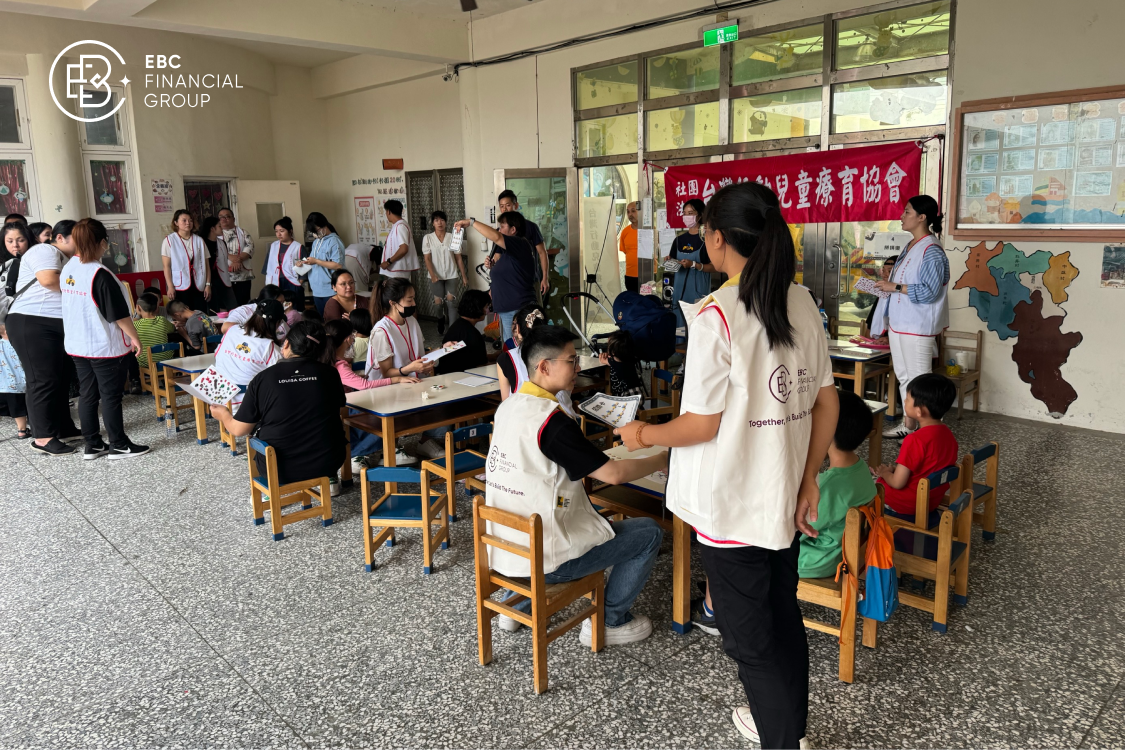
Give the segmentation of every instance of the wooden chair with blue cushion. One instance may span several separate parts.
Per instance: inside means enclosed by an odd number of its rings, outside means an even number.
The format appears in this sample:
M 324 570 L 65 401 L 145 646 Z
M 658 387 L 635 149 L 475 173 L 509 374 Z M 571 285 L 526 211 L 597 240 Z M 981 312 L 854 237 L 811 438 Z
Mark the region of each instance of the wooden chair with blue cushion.
M 149 345 L 145 350 L 147 367 L 140 372 L 142 392 L 146 392 L 152 394 L 154 398 L 156 414 L 158 421 L 163 421 L 163 408 L 162 399 L 164 370 L 154 359 L 154 354 L 161 354 L 169 352 L 177 352 L 176 357 L 183 357 L 183 343 L 169 343 Z
M 202 353 L 206 354 L 214 352 L 223 339 L 223 334 L 215 334 L 205 337 L 202 343 Z
M 448 501 L 448 508 L 451 522 L 457 522 L 456 507 L 456 483 L 473 477 L 484 472 L 488 447 L 487 441 L 483 453 L 470 449 L 456 451 L 455 444 L 475 439 L 487 438 L 492 434 L 493 424 L 477 424 L 447 432 L 445 436 L 445 457 L 425 460 L 421 463 L 420 470 L 435 475 L 444 485 L 444 491 Z
M 222 422 L 219 420 L 219 426 L 220 440 L 221 444 L 229 448 L 232 456 L 238 457 L 237 438 L 228 432 Z M 237 412 L 237 407 L 231 402 L 227 402 L 226 407 L 233 415 Z M 240 386 L 240 393 L 246 393 L 246 386 Z
M 920 480 L 917 491 L 915 519 L 909 519 L 888 511 L 885 517 L 895 536 L 894 562 L 899 575 L 906 574 L 933 581 L 935 586 L 933 598 L 899 589 L 900 604 L 933 613 L 932 629 L 941 633 L 946 633 L 950 584 L 954 585 L 953 603 L 967 605 L 972 512 L 972 493 L 961 491 L 962 480 L 959 466 L 949 466 Z M 930 513 L 929 508 L 930 488 L 949 484 L 951 502 Z
M 418 528 L 422 529 L 424 575 L 432 572 L 434 547 L 440 542 L 442 550 L 449 548 L 449 506 L 446 494 L 429 489 L 430 472 L 410 467 L 377 467 L 365 470 L 361 475 L 366 569 L 370 573 L 374 568 L 374 552 L 384 541 L 389 548 L 394 545 L 396 527 Z M 397 491 L 397 483 L 421 484 L 421 493 L 401 493 Z M 385 492 L 376 500 L 372 500 L 370 484 L 374 482 L 385 483 Z M 439 527 L 436 532 L 430 532 L 434 526 Z
M 483 667 L 492 661 L 492 619 L 499 614 L 508 616 L 532 629 L 534 687 L 537 694 L 547 691 L 547 648 L 550 643 L 586 619 L 591 618 L 591 649 L 600 652 L 604 644 L 604 571 L 597 571 L 578 580 L 556 584 L 546 584 L 543 566 L 543 541 L 542 522 L 538 513 L 526 517 L 486 505 L 484 497 L 476 497 L 473 503 L 474 534 L 479 661 Z M 488 547 L 495 547 L 529 560 L 530 577 L 512 578 L 491 570 Z M 552 630 L 548 628 L 551 617 L 584 597 L 592 601 Z M 493 535 L 485 522 L 527 535 L 527 546 Z M 503 601 L 494 600 L 491 596 L 502 589 L 513 592 L 514 596 Z M 514 607 L 524 600 L 531 600 L 531 613 L 526 613 Z
M 963 485 L 967 488 L 971 482 L 973 497 L 973 523 L 980 525 L 982 529 L 982 537 L 985 542 L 995 540 L 996 522 L 996 509 L 998 486 L 999 456 L 999 443 L 994 441 L 971 451 L 963 457 L 962 474 L 965 478 Z M 982 463 L 985 465 L 985 483 L 979 483 L 974 480 L 974 469 Z M 976 512 L 976 507 L 983 505 L 982 512 Z
M 282 485 L 279 480 L 276 452 L 274 448 L 259 438 L 250 437 L 247 441 L 247 452 L 251 484 L 251 496 L 254 525 L 264 525 L 264 511 L 269 511 L 274 542 L 284 539 L 284 526 L 306 519 L 320 517 L 325 528 L 333 523 L 329 477 L 321 477 Z M 264 476 L 260 475 L 255 458 L 259 453 L 265 457 L 266 471 Z M 300 502 L 302 509 L 282 515 L 282 507 Z M 321 501 L 319 506 L 312 506 L 313 499 Z

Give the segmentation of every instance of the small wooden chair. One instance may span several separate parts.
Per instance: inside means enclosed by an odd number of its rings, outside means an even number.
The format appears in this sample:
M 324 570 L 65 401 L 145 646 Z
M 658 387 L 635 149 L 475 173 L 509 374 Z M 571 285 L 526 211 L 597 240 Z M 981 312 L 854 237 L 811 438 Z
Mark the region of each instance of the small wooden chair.
M 459 452 L 455 450 L 455 444 L 478 438 L 485 438 L 492 435 L 493 424 L 477 424 L 447 432 L 445 438 L 445 457 L 421 461 L 420 471 L 433 473 L 444 485 L 445 496 L 447 496 L 450 521 L 456 523 L 456 482 L 476 476 L 484 471 L 486 462 L 486 455 L 474 450 L 468 449 Z
M 667 370 L 657 368 L 650 373 L 650 400 L 651 408 L 638 413 L 637 419 L 647 420 L 663 415 L 678 416 L 680 411 L 681 389 L 673 388 L 674 374 Z M 661 406 L 662 402 L 668 406 Z
M 803 578 L 799 580 L 797 594 L 799 600 L 841 612 L 840 624 L 832 624 L 806 617 L 803 622 L 807 628 L 836 636 L 839 644 L 839 657 L 838 676 L 841 681 L 851 684 L 854 680 L 855 660 L 855 633 L 858 598 L 858 590 L 849 584 L 849 573 L 858 578 L 863 576 L 865 570 L 867 539 L 869 531 L 864 514 L 857 508 L 850 508 L 846 516 L 844 534 L 842 538 L 843 566 L 838 575 L 824 578 Z M 870 648 L 876 648 L 877 622 L 867 618 L 863 619 L 862 644 Z M 881 494 L 872 499 L 872 503 L 881 511 L 882 503 Z
M 921 479 L 918 486 L 915 516 L 913 521 L 886 514 L 886 519 L 895 536 L 894 560 L 898 573 L 913 575 L 936 582 L 934 599 L 899 589 L 900 604 L 933 613 L 932 629 L 941 633 L 946 633 L 950 584 L 954 585 L 953 603 L 967 604 L 972 512 L 971 492 L 961 492 L 961 474 L 958 466 L 950 466 Z M 947 506 L 938 508 L 937 524 L 929 526 L 929 488 L 949 483 L 950 487 L 949 497 L 954 498 Z
M 164 375 L 163 369 L 154 359 L 154 354 L 162 354 L 168 352 L 177 352 L 176 357 L 183 357 L 183 343 L 169 343 L 151 345 L 145 348 L 146 358 L 146 368 L 140 371 L 142 393 L 146 392 L 152 394 L 154 398 L 157 421 L 163 421 L 163 412 L 161 399 Z
M 247 452 L 251 484 L 251 499 L 254 525 L 261 525 L 265 523 L 264 512 L 269 511 L 274 542 L 284 539 L 284 526 L 303 520 L 320 516 L 324 527 L 330 526 L 333 522 L 329 477 L 322 477 L 281 485 L 278 478 L 277 458 L 275 449 L 260 439 L 251 437 L 247 442 Z M 266 470 L 265 477 L 259 474 L 255 458 L 257 454 L 265 455 Z M 298 502 L 302 503 L 302 509 L 283 515 L 282 507 Z M 320 499 L 320 505 L 315 507 L 311 504 L 313 499 Z
M 449 548 L 449 505 L 446 494 L 431 490 L 429 484 L 430 472 L 408 467 L 374 467 L 366 470 L 359 477 L 362 487 L 362 508 L 364 523 L 365 568 L 368 573 L 374 570 L 374 553 L 376 548 L 385 542 L 388 547 L 393 547 L 395 540 L 395 529 L 401 527 L 422 529 L 424 574 L 429 575 L 432 570 L 434 548 L 439 542 L 442 550 Z M 421 484 L 421 492 L 408 494 L 390 491 L 390 487 L 400 482 Z M 371 482 L 384 482 L 388 489 L 376 500 L 372 499 L 370 488 Z M 435 534 L 430 532 L 433 526 L 439 527 Z
M 971 393 L 973 402 L 972 411 L 978 411 L 981 385 L 983 345 L 983 330 L 975 333 L 947 330 L 938 337 L 939 349 L 939 365 L 934 371 L 951 378 L 957 390 L 958 419 L 962 418 L 965 397 Z M 955 376 L 946 375 L 945 367 L 952 351 L 968 351 L 974 354 L 974 368 Z
M 488 665 L 492 659 L 492 617 L 503 614 L 531 628 L 533 641 L 533 673 L 535 692 L 539 695 L 548 689 L 547 645 L 586 619 L 591 618 L 591 647 L 594 652 L 600 652 L 604 645 L 604 571 L 598 571 L 575 581 L 546 585 L 543 568 L 542 520 L 537 513 L 526 517 L 487 506 L 483 497 L 477 496 L 473 502 L 476 569 L 476 603 L 480 665 Z M 496 547 L 529 560 L 531 574 L 529 578 L 511 578 L 490 569 L 488 547 Z M 591 604 L 573 615 L 553 630 L 549 630 L 549 618 L 579 599 L 590 598 Z M 528 535 L 529 541 L 527 547 L 492 535 L 485 527 L 485 521 Z M 508 589 L 516 594 L 503 602 L 491 599 L 492 594 L 502 589 Z M 527 614 L 513 607 L 526 599 L 531 600 L 531 613 Z
M 991 541 L 995 540 L 999 461 L 999 443 L 994 441 L 969 452 L 962 459 L 963 486 L 967 488 L 971 485 L 973 496 L 973 523 L 981 526 L 983 541 Z M 985 483 L 976 483 L 973 478 L 975 466 L 985 463 L 986 469 Z M 976 508 L 983 504 L 982 512 L 976 512 Z
M 202 343 L 202 353 L 206 354 L 214 352 L 223 339 L 223 334 L 215 334 L 205 337 Z

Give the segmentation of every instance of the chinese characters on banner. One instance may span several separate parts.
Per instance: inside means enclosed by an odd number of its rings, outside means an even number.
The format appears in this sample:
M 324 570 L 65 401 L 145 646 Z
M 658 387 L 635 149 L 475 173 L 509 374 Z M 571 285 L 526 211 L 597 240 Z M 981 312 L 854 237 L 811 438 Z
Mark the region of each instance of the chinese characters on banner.
M 899 219 L 907 200 L 919 193 L 922 148 L 916 142 L 902 143 L 705 164 L 669 167 L 664 174 L 669 227 L 683 228 L 683 203 L 694 197 L 708 202 L 716 191 L 729 184 L 753 181 L 767 186 L 777 194 L 785 221 L 790 224 L 888 220 Z
M 376 209 L 376 204 L 374 196 L 354 197 L 355 214 L 357 230 L 356 243 L 373 245 L 378 244 Z

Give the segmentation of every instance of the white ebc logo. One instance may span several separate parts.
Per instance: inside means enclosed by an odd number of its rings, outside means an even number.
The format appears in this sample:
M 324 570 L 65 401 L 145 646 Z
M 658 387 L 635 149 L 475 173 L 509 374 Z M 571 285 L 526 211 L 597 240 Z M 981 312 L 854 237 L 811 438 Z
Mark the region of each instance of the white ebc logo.
M 103 54 L 79 54 L 79 63 L 66 64 L 65 99 L 76 99 L 79 115 L 71 111 L 60 102 L 56 94 L 53 77 L 60 60 L 71 50 L 82 45 L 96 45 L 112 52 L 122 66 L 126 64 L 121 55 L 110 45 L 94 40 L 83 40 L 67 46 L 56 57 L 49 72 L 49 89 L 56 106 L 67 116 L 77 121 L 92 123 L 111 117 L 123 106 L 125 99 L 120 97 L 115 107 L 106 111 L 102 110 L 112 102 L 112 93 L 109 81 L 113 71 L 113 62 Z M 120 84 L 127 85 L 130 79 L 123 77 Z M 90 111 L 90 116 L 81 116 Z

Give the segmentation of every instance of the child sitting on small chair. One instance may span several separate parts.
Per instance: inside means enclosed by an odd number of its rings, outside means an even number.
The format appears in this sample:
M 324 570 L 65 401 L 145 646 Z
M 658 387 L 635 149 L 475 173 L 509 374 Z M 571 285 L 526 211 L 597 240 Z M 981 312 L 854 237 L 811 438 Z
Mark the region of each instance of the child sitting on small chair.
M 957 389 L 947 377 L 936 373 L 924 373 L 909 382 L 904 407 L 904 415 L 919 422 L 920 427 L 904 439 L 895 466 L 882 464 L 876 472 L 879 484 L 884 485 L 886 511 L 896 516 L 913 520 L 916 512 L 917 487 L 921 479 L 932 473 L 957 463 L 959 445 L 951 430 L 940 421 L 954 403 Z M 928 510 L 932 512 L 941 502 L 948 488 L 947 484 L 931 488 Z
M 32 434 L 28 425 L 26 399 L 26 379 L 22 364 L 14 348 L 9 341 L 5 325 L 0 324 L 0 416 L 10 416 L 15 420 L 18 432 L 16 436 L 20 439 L 30 438 Z
M 644 394 L 639 368 L 639 363 L 632 352 L 633 341 L 629 331 L 617 330 L 608 337 L 606 351 L 599 355 L 600 362 L 610 368 L 611 395 L 618 397 Z
M 144 293 L 137 299 L 136 309 L 139 317 L 133 322 L 143 348 L 128 362 L 131 387 L 130 393 L 136 395 L 141 393 L 141 371 L 148 369 L 147 351 L 150 346 L 168 343 L 170 335 L 175 332 L 175 327 L 165 318 L 158 315 L 160 297 L 152 293 Z M 174 352 L 164 352 L 153 355 L 156 361 L 162 361 L 176 356 Z
M 828 450 L 829 468 L 818 476 L 820 495 L 817 520 L 808 523 L 819 534 L 815 537 L 801 535 L 798 573 L 801 578 L 821 578 L 834 576 L 838 565 L 842 559 L 842 543 L 848 509 L 869 504 L 876 495 L 876 488 L 869 467 L 854 453 L 872 431 L 873 419 L 871 412 L 861 397 L 850 391 L 838 391 L 839 413 L 833 439 Z
M 168 314 L 180 335 L 184 338 L 191 355 L 201 355 L 205 339 L 220 332 L 211 319 L 202 312 L 191 310 L 187 304 L 178 299 L 173 299 L 167 306 Z

